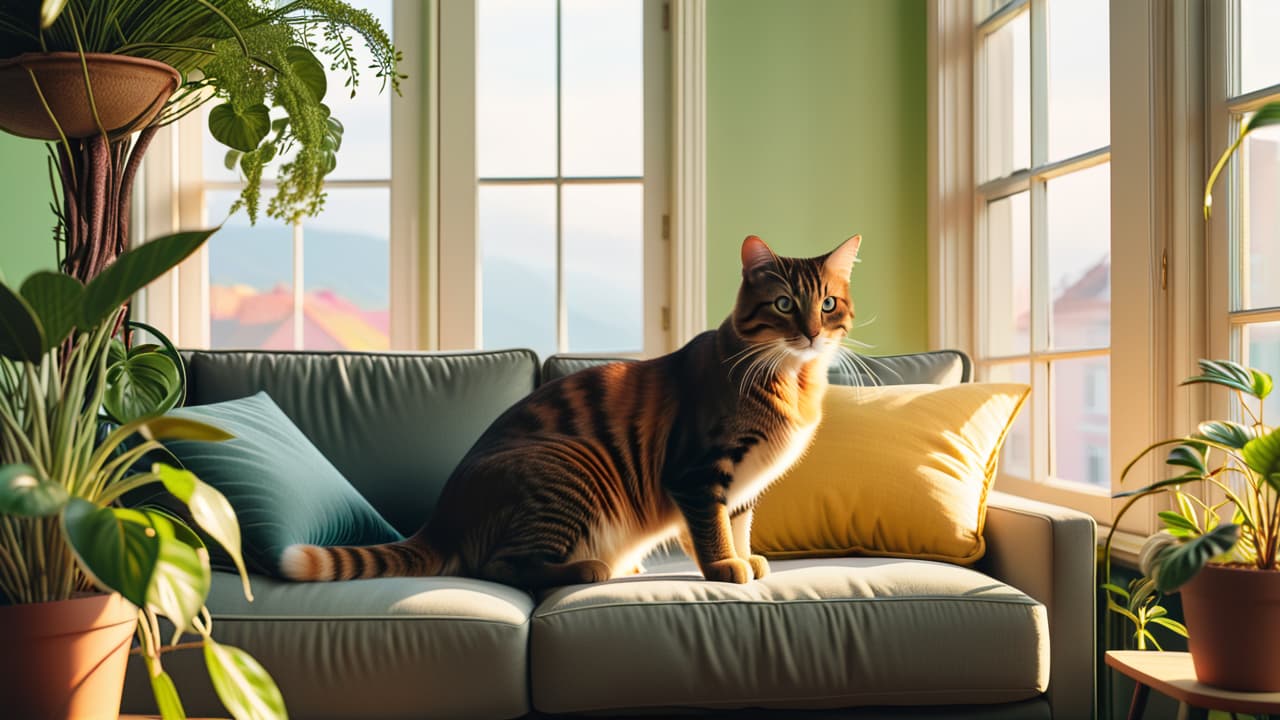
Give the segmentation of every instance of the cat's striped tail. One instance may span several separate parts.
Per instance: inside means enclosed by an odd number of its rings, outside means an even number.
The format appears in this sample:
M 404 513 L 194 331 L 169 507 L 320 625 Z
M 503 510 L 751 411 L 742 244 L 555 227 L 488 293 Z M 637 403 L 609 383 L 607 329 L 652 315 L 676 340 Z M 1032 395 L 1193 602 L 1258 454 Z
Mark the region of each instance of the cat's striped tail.
M 284 576 L 295 581 L 328 581 L 383 577 L 429 576 L 442 574 L 444 563 L 440 555 L 424 543 L 415 539 L 378 545 L 327 547 L 297 544 L 286 547 L 281 556 L 279 565 Z

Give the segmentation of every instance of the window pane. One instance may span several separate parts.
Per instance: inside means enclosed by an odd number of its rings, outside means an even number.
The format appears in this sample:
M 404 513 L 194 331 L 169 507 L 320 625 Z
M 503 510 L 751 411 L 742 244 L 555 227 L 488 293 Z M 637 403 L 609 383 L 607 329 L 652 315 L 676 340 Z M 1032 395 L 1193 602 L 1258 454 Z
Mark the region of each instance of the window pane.
M 643 174 L 643 125 L 644 115 L 642 2 L 638 0 L 562 0 L 563 172 L 565 176 L 639 176 Z
M 293 254 L 292 228 L 274 220 L 261 218 L 256 226 L 251 227 L 243 210 L 228 219 L 227 212 L 238 195 L 237 191 L 210 191 L 205 194 L 207 221 L 212 226 L 227 218 L 222 228 L 208 241 L 210 300 L 210 345 L 214 348 L 261 349 L 294 349 Z
M 1277 384 L 1280 384 L 1280 321 L 1248 325 L 1244 329 L 1244 342 L 1246 350 L 1246 365 L 1269 373 Z M 1280 426 L 1280 395 L 1273 392 L 1264 405 L 1264 423 L 1273 428 Z
M 1029 194 L 1024 192 L 989 203 L 987 217 L 986 290 L 983 330 L 987 355 L 1000 356 L 1024 354 L 1030 351 L 1030 249 Z
M 1000 453 L 1000 468 L 1002 473 L 1019 478 L 1031 479 L 1031 406 L 1032 398 L 1025 403 L 1010 430 Z M 1030 384 L 1029 366 L 1026 362 L 992 366 L 986 373 L 985 382 Z
M 556 208 L 555 187 L 551 185 L 520 185 L 516 186 L 480 186 L 478 193 L 478 233 L 482 266 L 482 316 L 483 348 L 492 349 L 516 347 L 531 348 L 544 358 L 556 351 Z
M 356 98 L 351 98 L 351 88 L 345 85 L 349 77 L 341 71 L 327 70 L 328 85 L 324 101 L 345 128 L 335 170 L 327 177 L 331 179 L 388 179 L 391 173 L 391 102 L 412 102 L 407 98 L 398 98 L 388 84 L 383 88 L 381 80 L 369 66 L 373 64 L 372 56 L 363 40 L 357 35 L 353 42 L 353 52 L 359 73 Z M 350 4 L 372 13 L 390 36 L 392 32 L 392 0 L 359 0 Z
M 1057 349 L 1103 348 L 1110 345 L 1110 187 L 1109 164 L 1105 164 L 1049 180 L 1046 185 L 1047 205 L 1049 291 L 1051 299 L 1050 344 Z
M 1241 23 L 1241 86 L 1238 93 L 1245 93 L 1280 83 L 1280 45 L 1276 41 L 1276 29 L 1280 27 L 1280 4 L 1274 0 L 1240 0 Z
M 476 141 L 477 171 L 480 177 L 548 177 L 556 175 L 556 0 L 479 0 L 477 10 L 476 101 L 477 137 Z
M 643 185 L 636 184 L 568 185 L 563 190 L 565 289 L 568 312 L 569 351 L 578 352 L 640 352 L 643 348 Z
M 1109 357 L 1100 357 L 1059 361 L 1050 364 L 1052 441 L 1051 459 L 1053 476 L 1060 479 L 1110 489 L 1109 438 Z
M 1242 234 L 1242 260 L 1240 284 L 1245 308 L 1280 306 L 1280 237 L 1280 127 L 1270 126 L 1254 131 L 1245 140 L 1242 158 L 1246 182 L 1242 193 L 1245 223 Z
M 1007 175 L 1016 170 L 1030 167 L 1030 97 L 1029 14 L 1024 12 L 985 38 L 986 127 L 984 131 L 985 153 L 985 166 L 982 179 L 990 179 Z
M 1073 156 L 1107 145 L 1109 141 L 1109 0 L 1047 0 L 1048 149 L 1049 162 Z
M 389 190 L 384 188 L 358 189 L 329 188 L 325 210 L 317 217 L 303 222 L 303 282 L 305 293 L 303 304 L 303 340 L 305 350 L 389 350 L 389 293 L 390 263 Z

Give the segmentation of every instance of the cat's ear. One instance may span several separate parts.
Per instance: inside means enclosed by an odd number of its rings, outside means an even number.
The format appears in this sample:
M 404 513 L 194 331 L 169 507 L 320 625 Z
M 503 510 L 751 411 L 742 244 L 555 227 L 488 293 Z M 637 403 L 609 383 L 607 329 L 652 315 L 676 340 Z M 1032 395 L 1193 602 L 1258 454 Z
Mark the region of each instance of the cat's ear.
M 829 253 L 825 261 L 825 268 L 835 275 L 842 278 L 848 278 L 851 272 L 853 264 L 857 261 L 857 255 L 861 241 L 860 235 L 855 235 L 846 240 L 841 246 Z
M 741 256 L 744 273 L 749 273 L 775 262 L 776 256 L 766 243 L 757 236 L 749 235 L 744 240 L 741 251 Z

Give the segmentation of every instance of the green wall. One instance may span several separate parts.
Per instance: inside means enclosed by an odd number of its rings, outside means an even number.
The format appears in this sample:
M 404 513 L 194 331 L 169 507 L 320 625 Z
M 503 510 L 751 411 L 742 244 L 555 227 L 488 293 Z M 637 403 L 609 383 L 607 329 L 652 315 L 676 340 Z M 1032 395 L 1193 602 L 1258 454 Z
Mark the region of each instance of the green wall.
M 54 216 L 49 207 L 51 192 L 46 161 L 45 145 L 41 142 L 22 139 L 0 132 L 0 275 L 8 284 L 16 285 L 34 270 L 54 268 L 56 261 L 56 253 L 52 235 Z
M 873 346 L 867 353 L 884 354 L 927 349 L 926 164 L 926 33 L 924 0 L 708 0 L 707 61 L 708 325 L 718 324 L 732 308 L 740 278 L 739 244 L 748 233 L 761 236 L 780 255 L 813 256 L 829 251 L 850 235 L 862 234 L 861 259 L 852 276 L 858 324 L 875 319 L 852 336 Z

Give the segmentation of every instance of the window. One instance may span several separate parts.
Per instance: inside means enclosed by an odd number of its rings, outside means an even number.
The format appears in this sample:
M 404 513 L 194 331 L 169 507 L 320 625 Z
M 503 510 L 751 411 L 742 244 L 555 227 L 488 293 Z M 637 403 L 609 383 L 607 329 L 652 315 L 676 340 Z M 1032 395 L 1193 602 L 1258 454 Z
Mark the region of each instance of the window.
M 529 347 L 544 357 L 559 351 L 641 355 L 666 352 L 664 319 L 666 258 L 663 230 L 665 207 L 665 40 L 659 4 L 650 0 L 477 0 L 441 6 L 442 48 L 441 188 L 441 223 L 440 328 L 440 347 Z
M 368 72 L 362 74 L 359 92 L 353 99 L 345 89 L 346 76 L 330 71 L 325 102 L 345 127 L 335 170 L 325 178 L 325 210 L 290 227 L 261 213 L 253 226 L 244 211 L 229 212 L 244 185 L 238 168 L 225 166 L 226 148 L 212 139 L 206 129 L 208 107 L 161 131 L 144 161 L 144 238 L 183 228 L 223 226 L 191 261 L 147 291 L 145 316 L 183 346 L 244 349 L 377 350 L 418 346 L 415 237 L 419 163 L 417 157 L 415 89 L 419 80 L 409 65 L 417 56 L 412 49 L 405 53 L 408 77 L 398 97 Z M 418 0 L 351 0 L 354 5 L 371 11 L 402 49 L 420 44 L 420 10 Z M 284 156 L 267 165 L 262 180 L 262 209 L 275 191 L 275 174 Z M 368 51 L 357 36 L 352 47 L 360 67 Z
M 326 205 L 321 214 L 290 227 L 264 216 L 252 227 L 244 210 L 228 215 L 242 185 L 238 169 L 229 169 L 222 163 L 226 148 L 204 132 L 202 159 L 202 189 L 207 225 L 224 224 L 208 245 L 209 344 L 212 348 L 385 350 L 390 347 L 390 283 L 391 91 L 377 93 L 376 83 L 366 76 L 357 97 L 351 99 L 343 88 L 345 78 L 331 71 L 326 102 L 346 126 L 336 169 L 326 179 Z M 370 10 L 389 32 L 393 32 L 392 0 L 362 0 L 354 4 Z M 264 173 L 264 195 L 272 191 L 277 160 Z M 355 52 L 366 53 L 362 41 L 356 40 Z
M 1280 194 L 1280 129 L 1273 126 L 1253 132 L 1245 141 L 1214 191 L 1214 215 L 1209 228 L 1211 256 L 1218 273 L 1211 277 L 1210 318 L 1212 351 L 1217 356 L 1229 356 L 1280 377 L 1280 270 L 1280 207 L 1275 200 Z M 1280 47 L 1275 43 L 1272 30 L 1280 25 L 1280 4 L 1266 0 L 1212 3 L 1210 46 L 1210 92 L 1209 151 L 1215 156 L 1235 138 L 1252 112 L 1267 102 L 1280 100 Z M 1280 403 L 1268 402 L 1265 419 L 1272 427 L 1280 423 Z
M 1110 69 L 1107 48 L 1109 9 L 1107 0 L 1034 0 L 1007 3 L 976 19 L 974 34 L 974 103 L 977 128 L 974 158 L 978 215 L 974 259 L 975 357 L 983 380 L 1030 383 L 1033 399 L 1013 428 L 1001 462 L 1001 487 L 1035 494 L 1033 484 L 1057 484 L 1079 492 L 1109 491 L 1109 400 L 1107 393 L 1111 351 Z

